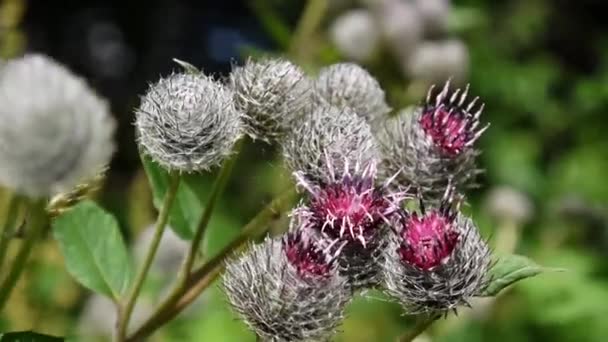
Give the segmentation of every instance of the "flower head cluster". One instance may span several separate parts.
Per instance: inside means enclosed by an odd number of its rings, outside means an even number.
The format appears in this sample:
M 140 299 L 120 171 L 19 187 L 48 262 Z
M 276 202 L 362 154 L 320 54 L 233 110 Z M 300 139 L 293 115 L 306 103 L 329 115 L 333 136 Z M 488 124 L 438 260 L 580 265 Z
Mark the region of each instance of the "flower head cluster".
M 385 116 L 390 110 L 385 99 L 385 93 L 375 78 L 359 65 L 351 63 L 339 63 L 321 69 L 318 77 L 315 81 L 314 94 L 315 99 L 318 103 L 331 105 L 339 108 L 348 107 L 360 116 L 364 118 L 370 123 Z
M 426 103 L 407 118 L 389 119 L 384 126 L 377 124 L 388 110 L 383 92 L 374 79 L 361 68 L 347 63 L 323 69 L 315 84 L 313 101 L 296 121 L 291 120 L 279 139 L 286 164 L 294 174 L 299 188 L 306 192 L 305 199 L 292 211 L 289 231 L 280 239 L 268 239 L 260 245 L 252 246 L 249 252 L 228 263 L 224 283 L 230 303 L 260 337 L 271 340 L 316 340 L 327 338 L 341 320 L 345 304 L 356 291 L 375 287 L 382 288 L 401 303 L 408 313 L 444 313 L 466 303 L 471 297 L 479 294 L 486 284 L 490 265 L 488 248 L 471 220 L 459 213 L 453 194 L 467 186 L 475 173 L 474 160 L 477 152 L 472 146 L 486 128 L 478 129 L 481 107 L 474 111 L 476 99 L 466 105 L 468 89 L 450 92 L 448 83 L 437 95 L 430 91 Z M 403 206 L 409 187 L 419 190 L 423 204 L 430 204 L 430 209 L 419 212 L 404 211 Z M 284 116 L 269 117 L 265 114 L 255 123 L 279 133 L 269 122 L 287 122 Z M 246 91 L 236 90 L 240 71 L 232 76 L 237 100 L 252 106 L 255 101 L 246 99 Z M 281 77 L 274 75 L 265 85 L 279 84 Z M 257 84 L 257 78 L 244 78 L 242 84 Z M 244 106 L 250 120 L 257 116 Z M 282 109 L 263 109 L 283 115 Z M 378 129 L 374 137 L 371 124 Z
M 84 80 L 74 75 L 68 70 L 47 57 L 40 55 L 27 55 L 21 58 L 6 62 L 0 69 L 0 146 L 0 183 L 16 192 L 30 196 L 47 196 L 69 191 L 77 185 L 94 177 L 108 164 L 114 148 L 112 139 L 115 123 L 110 115 L 108 103 L 97 96 Z
M 242 126 L 241 113 L 235 108 L 232 92 L 211 78 L 199 72 L 190 71 L 171 75 L 160 80 L 149 88 L 148 92 L 142 98 L 140 107 L 136 111 L 136 119 L 135 123 L 139 143 L 145 153 L 167 169 L 189 172 L 207 170 L 220 163 L 231 154 L 233 146 L 242 135 Z
M 332 334 L 342 320 L 344 307 L 350 298 L 345 279 L 338 274 L 335 264 L 335 258 L 329 255 L 326 249 L 323 249 L 301 231 L 292 233 L 281 239 L 268 238 L 261 244 L 251 246 L 250 250 L 238 259 L 228 263 L 224 277 L 224 287 L 230 303 L 243 320 L 263 339 L 271 341 L 298 341 L 323 340 Z
M 260 61 L 248 60 L 244 66 L 236 67 L 230 75 L 230 86 L 234 93 L 235 106 L 245 114 L 247 133 L 251 136 L 268 142 L 286 134 L 299 122 L 304 114 L 304 109 L 309 103 L 311 84 L 309 79 L 299 67 L 286 60 L 280 59 L 264 59 Z
M 386 292 L 398 300 L 408 313 L 442 313 L 454 309 L 460 305 L 466 305 L 471 297 L 480 294 L 488 280 L 488 272 L 490 268 L 490 251 L 484 240 L 480 236 L 473 222 L 458 212 L 458 207 L 454 208 L 453 197 L 450 189 L 439 207 L 425 210 L 423 205 L 421 213 L 403 212 L 400 218 L 396 221 L 384 255 L 383 275 Z
M 410 185 L 419 189 L 427 199 L 439 202 L 442 191 L 450 181 L 459 190 L 463 190 L 473 185 L 475 177 L 479 172 L 475 166 L 475 159 L 479 153 L 474 147 L 474 143 L 488 127 L 479 128 L 480 123 L 479 119 L 483 108 L 483 104 L 475 110 L 477 98 L 467 104 L 468 87 L 463 90 L 459 89 L 449 92 L 449 82 L 447 82 L 441 91 L 433 98 L 433 87 L 429 91 L 425 105 L 385 121 L 376 134 L 383 160 L 382 170 L 386 176 L 400 172 L 397 180 L 397 184 Z

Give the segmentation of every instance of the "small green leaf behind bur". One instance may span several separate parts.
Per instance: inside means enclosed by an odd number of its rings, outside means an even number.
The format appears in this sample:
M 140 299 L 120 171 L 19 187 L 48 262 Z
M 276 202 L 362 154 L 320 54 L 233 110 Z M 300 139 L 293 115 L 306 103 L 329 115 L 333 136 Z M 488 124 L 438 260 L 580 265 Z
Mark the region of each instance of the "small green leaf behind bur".
M 53 223 L 53 232 L 65 259 L 68 272 L 78 281 L 87 288 L 117 300 L 129 287 L 133 277 L 132 270 L 132 265 L 116 219 L 93 202 L 85 201 L 58 217 Z
M 524 256 L 518 255 L 501 255 L 497 260 L 494 266 L 491 270 L 490 281 L 488 285 L 480 296 L 488 297 L 495 296 L 506 287 L 526 278 L 533 277 L 541 273 L 548 271 L 555 271 L 556 269 L 545 268 L 545 267 L 539 265 L 532 260 Z
M 201 176 L 196 174 L 190 175 L 182 175 L 182 180 L 179 185 L 177 193 L 169 214 L 169 225 L 180 238 L 188 240 L 192 239 L 195 230 L 203 210 L 202 189 L 206 189 Z M 146 156 L 142 156 L 141 159 L 152 190 L 155 207 L 158 209 L 162 204 L 164 196 L 169 185 L 169 173 Z
M 61 342 L 65 340 L 64 338 L 47 335 L 39 334 L 34 332 L 28 331 L 24 331 L 20 332 L 14 332 L 4 333 L 0 334 L 0 342 Z

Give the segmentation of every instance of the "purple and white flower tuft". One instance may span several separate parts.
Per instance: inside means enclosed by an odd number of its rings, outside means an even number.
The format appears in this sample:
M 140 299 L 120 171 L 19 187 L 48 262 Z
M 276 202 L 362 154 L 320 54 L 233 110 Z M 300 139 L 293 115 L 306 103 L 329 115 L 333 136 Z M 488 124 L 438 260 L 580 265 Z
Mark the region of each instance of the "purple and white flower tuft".
M 386 227 L 393 215 L 399 211 L 400 204 L 406 196 L 404 191 L 388 191 L 388 184 L 391 180 L 380 186 L 376 186 L 376 162 L 370 162 L 362 168 L 359 162 L 355 163 L 354 172 L 350 172 L 349 162 L 345 161 L 343 170 L 338 176 L 331 166 L 327 168 L 332 170 L 325 184 L 307 180 L 306 175 L 299 172 L 295 174 L 300 186 L 307 190 L 310 196 L 308 204 L 295 209 L 293 215 L 305 224 L 300 227 L 314 231 L 323 239 L 330 241 L 334 248 L 340 250 L 338 261 L 340 268 L 340 273 L 348 277 L 354 290 L 355 289 L 376 285 L 381 251 L 385 242 Z
M 396 220 L 385 252 L 383 268 L 384 286 L 387 293 L 398 300 L 408 314 L 427 313 L 433 314 L 444 313 L 461 305 L 468 305 L 468 300 L 482 291 L 488 280 L 488 272 L 490 268 L 490 250 L 478 232 L 472 220 L 462 215 L 458 210 L 459 203 L 453 199 L 453 189 L 449 188 L 439 207 L 425 209 L 423 205 L 420 213 L 411 213 L 403 211 L 400 217 Z
M 426 101 L 423 105 L 412 110 L 400 113 L 397 117 L 388 119 L 378 127 L 375 134 L 382 157 L 380 171 L 384 177 L 400 172 L 395 183 L 411 186 L 420 190 L 425 199 L 435 204 L 441 202 L 442 190 L 450 183 L 460 191 L 466 190 L 474 185 L 476 175 L 481 172 L 476 166 L 476 158 L 479 153 L 474 144 L 489 126 L 488 124 L 480 128 L 480 116 L 483 110 L 483 104 L 477 105 L 478 97 L 467 103 L 468 87 L 450 92 L 449 80 L 440 92 L 434 96 L 434 87 L 429 90 Z

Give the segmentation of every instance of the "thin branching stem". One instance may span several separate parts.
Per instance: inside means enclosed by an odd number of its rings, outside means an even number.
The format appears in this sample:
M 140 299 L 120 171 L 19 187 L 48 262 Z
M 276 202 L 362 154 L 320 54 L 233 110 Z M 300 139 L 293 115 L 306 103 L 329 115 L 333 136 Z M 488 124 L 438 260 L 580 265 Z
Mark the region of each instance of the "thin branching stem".
M 206 205 L 190 245 L 189 250 L 182 263 L 174 286 L 170 293 L 166 298 L 159 306 L 157 311 L 164 311 L 170 309 L 179 301 L 180 297 L 186 290 L 187 283 L 190 278 L 193 266 L 206 230 L 216 203 L 223 192 L 227 182 L 231 174 L 241 148 L 243 139 L 237 145 L 235 149 L 235 155 L 224 163 L 213 185 Z
M 9 203 L 6 214 L 6 218 L 4 222 L 0 227 L 0 269 L 2 269 L 4 261 L 8 248 L 9 243 L 17 222 L 20 207 L 23 202 L 23 197 L 16 194 L 12 194 Z
M 130 337 L 126 341 L 130 342 L 141 341 L 155 331 L 164 324 L 171 320 L 190 304 L 223 272 L 226 259 L 231 255 L 245 246 L 246 242 L 261 235 L 266 232 L 272 222 L 278 220 L 281 216 L 292 204 L 297 195 L 296 191 L 293 188 L 286 191 L 277 197 L 256 215 L 248 224 L 244 226 L 239 235 L 226 246 L 214 257 L 210 259 L 200 267 L 192 272 L 184 289 L 175 304 L 171 306 L 159 307 L 145 323 Z
M 154 234 L 151 244 L 147 252 L 143 263 L 137 275 L 134 283 L 128 295 L 124 301 L 124 305 L 119 305 L 119 311 L 116 334 L 115 337 L 118 342 L 125 340 L 129 321 L 136 302 L 149 270 L 153 261 L 164 232 L 169 217 L 170 209 L 177 193 L 181 177 L 178 172 L 170 172 L 170 182 L 165 194 L 163 202 L 156 222 Z
M 47 221 L 45 207 L 46 201 L 42 199 L 38 199 L 34 200 L 31 200 L 28 206 L 28 224 L 26 228 L 26 234 L 14 260 L 10 267 L 9 273 L 0 287 L 0 311 L 2 310 L 25 267 L 35 243 L 40 237 Z

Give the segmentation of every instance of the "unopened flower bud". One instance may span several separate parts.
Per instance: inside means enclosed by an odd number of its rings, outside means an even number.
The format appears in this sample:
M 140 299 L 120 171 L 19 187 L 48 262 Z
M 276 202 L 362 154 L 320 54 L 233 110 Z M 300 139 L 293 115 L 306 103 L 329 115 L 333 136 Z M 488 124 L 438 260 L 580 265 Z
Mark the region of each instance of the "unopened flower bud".
M 230 84 L 233 91 L 236 107 L 244 113 L 247 131 L 250 136 L 269 142 L 287 133 L 300 121 L 304 112 L 304 108 L 310 104 L 310 90 L 312 86 L 309 79 L 299 67 L 284 59 L 265 59 L 257 62 L 249 59 L 244 66 L 236 67 L 230 75 Z
M 364 118 L 370 123 L 379 118 L 383 117 L 390 111 L 390 107 L 386 104 L 385 94 L 378 82 L 371 74 L 357 64 L 349 63 L 339 63 L 323 68 L 315 81 L 314 96 L 317 103 L 328 104 L 339 108 L 346 107 L 350 107 L 355 113 Z
M 242 131 L 241 114 L 235 107 L 231 91 L 209 77 L 199 72 L 188 72 L 169 75 L 150 87 L 146 95 L 142 97 L 140 106 L 136 111 L 136 120 L 135 124 L 138 136 L 138 142 L 144 152 L 166 169 L 189 172 L 207 170 L 219 164 L 231 154 L 235 142 L 241 137 Z
M 427 200 L 437 201 L 441 198 L 442 190 L 450 183 L 459 190 L 472 186 L 475 177 L 479 172 L 475 165 L 475 159 L 479 153 L 474 147 L 474 143 L 488 127 L 488 125 L 481 127 L 479 119 L 484 105 L 476 107 L 477 97 L 467 104 L 468 86 L 463 91 L 459 90 L 449 93 L 449 81 L 442 90 L 433 98 L 433 87 L 429 91 L 426 103 L 413 111 L 387 120 L 376 133 L 383 159 L 382 170 L 386 176 L 398 173 L 397 183 L 406 186 L 410 185 L 420 190 Z
M 467 79 L 469 67 L 469 54 L 467 46 L 461 41 L 456 39 L 436 42 L 432 41 L 422 43 L 415 48 L 411 56 L 403 61 L 404 68 L 408 76 L 426 85 L 430 85 L 436 83 L 442 83 L 450 79 L 456 84 L 463 84 Z
M 451 195 L 443 200 L 441 206 L 428 209 L 422 208 L 422 213 L 406 213 L 396 222 L 387 247 L 385 251 L 383 271 L 385 291 L 399 301 L 408 314 L 429 313 L 442 313 L 455 309 L 461 305 L 467 305 L 472 296 L 479 295 L 487 283 L 491 260 L 489 248 L 478 232 L 472 220 L 462 215 L 453 205 Z
M 511 221 L 521 224 L 527 223 L 534 216 L 534 205 L 529 197 L 524 193 L 515 188 L 508 186 L 499 186 L 492 189 L 491 190 L 486 197 L 485 204 L 487 212 L 492 216 L 500 220 Z
M 448 20 L 451 8 L 450 4 L 450 0 L 414 0 L 414 3 L 422 20 L 424 32 L 425 36 L 435 36 L 444 33 L 447 28 Z
M 351 109 L 347 107 L 340 109 L 330 106 L 317 106 L 307 120 L 301 123 L 283 142 L 283 155 L 287 166 L 293 171 L 299 171 L 306 175 L 307 179 L 317 182 L 322 182 L 330 178 L 332 172 L 354 171 L 355 163 L 345 164 L 346 160 L 358 160 L 361 164 L 365 164 L 377 158 L 377 151 L 375 143 L 370 127 L 366 121 L 360 117 Z
M 115 127 L 115 123 L 109 112 L 109 107 L 106 101 L 98 97 L 85 81 L 51 59 L 42 55 L 27 55 L 22 58 L 8 61 L 0 70 L 0 183 L 16 192 L 31 196 L 48 196 L 69 191 L 79 184 L 93 178 L 109 163 L 114 147 L 112 137 Z
M 344 57 L 359 62 L 365 62 L 370 60 L 378 50 L 380 43 L 380 34 L 373 16 L 368 10 L 362 9 L 355 9 L 346 12 L 337 17 L 331 25 L 329 29 L 329 34 L 332 41 L 336 47 Z
M 381 31 L 393 54 L 400 60 L 405 60 L 410 55 L 422 38 L 423 32 L 423 22 L 417 9 L 413 4 L 407 1 L 395 0 L 375 0 L 370 2 L 370 7 L 376 15 Z
M 249 251 L 238 259 L 228 262 L 224 279 L 224 287 L 230 303 L 234 309 L 251 329 L 264 340 L 273 341 L 316 341 L 328 338 L 341 322 L 345 305 L 350 299 L 350 294 L 347 289 L 345 279 L 338 275 L 332 256 L 328 256 L 324 250 L 320 249 L 302 232 L 298 232 L 281 239 L 267 239 L 261 244 L 252 246 Z

